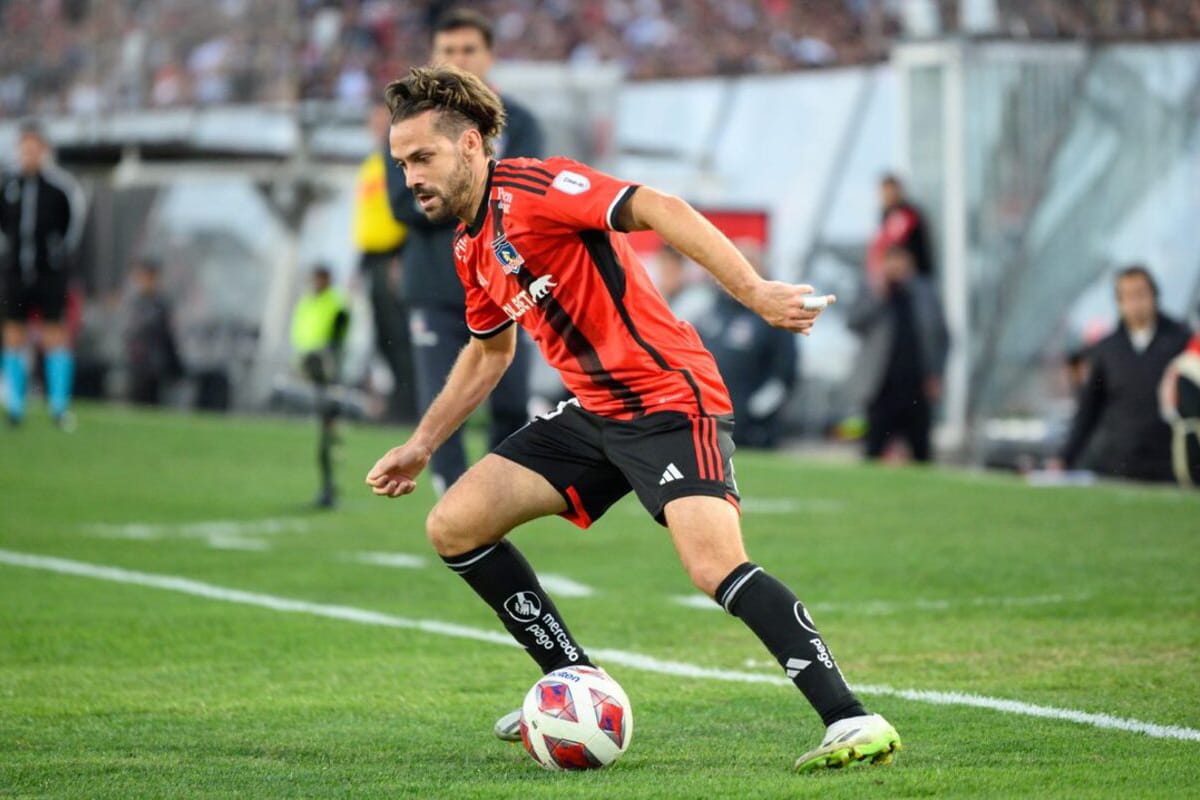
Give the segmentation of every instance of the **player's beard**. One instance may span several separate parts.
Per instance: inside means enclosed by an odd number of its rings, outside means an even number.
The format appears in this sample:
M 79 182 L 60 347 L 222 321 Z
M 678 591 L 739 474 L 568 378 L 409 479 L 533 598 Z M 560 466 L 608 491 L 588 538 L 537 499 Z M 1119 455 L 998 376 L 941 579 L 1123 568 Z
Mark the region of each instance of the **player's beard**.
M 466 216 L 470 210 L 465 208 L 470 199 L 471 177 L 470 167 L 466 158 L 459 153 L 456 167 L 446 181 L 446 188 L 442 190 L 423 186 L 420 193 L 434 196 L 438 202 L 423 212 L 430 221 L 438 224 L 448 222 L 455 218 Z

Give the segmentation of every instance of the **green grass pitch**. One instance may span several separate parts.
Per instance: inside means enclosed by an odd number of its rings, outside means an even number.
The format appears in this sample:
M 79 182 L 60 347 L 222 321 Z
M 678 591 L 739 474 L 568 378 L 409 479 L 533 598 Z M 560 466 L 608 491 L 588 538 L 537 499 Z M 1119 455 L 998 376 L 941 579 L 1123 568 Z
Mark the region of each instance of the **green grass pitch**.
M 815 464 L 756 453 L 737 457 L 750 555 L 795 588 L 809 605 L 852 684 L 950 692 L 1016 701 L 1008 712 L 872 691 L 863 700 L 895 723 L 906 744 L 893 765 L 800 777 L 789 772 L 793 758 L 819 741 L 822 726 L 791 687 L 675 676 L 610 664 L 635 706 L 636 732 L 628 754 L 611 769 L 581 774 L 550 774 L 489 733 L 494 717 L 515 707 L 537 674 L 517 649 L 422 631 L 293 613 L 160 588 L 15 565 L 14 552 L 179 578 L 229 589 L 503 633 L 492 613 L 428 551 L 421 524 L 433 498 L 426 483 L 409 499 L 374 499 L 360 480 L 400 431 L 350 428 L 338 460 L 343 506 L 330 514 L 306 510 L 315 490 L 313 425 L 296 421 L 208 418 L 84 407 L 78 433 L 62 435 L 35 414 L 21 430 L 0 432 L 0 556 L 0 656 L 0 797 L 820 798 L 1197 796 L 1200 791 L 1200 729 L 1200 497 L 1162 488 L 1033 489 L 1008 476 Z M 536 568 L 593 589 L 592 596 L 559 596 L 559 606 L 583 644 L 742 673 L 779 676 L 779 669 L 742 625 L 719 611 L 683 605 L 675 598 L 694 596 L 664 533 L 628 499 L 586 533 L 553 518 L 529 525 L 514 536 Z M 1035 705 L 1174 726 L 1175 739 L 1020 713 Z M 365 562 L 380 553 L 423 557 L 402 567 Z

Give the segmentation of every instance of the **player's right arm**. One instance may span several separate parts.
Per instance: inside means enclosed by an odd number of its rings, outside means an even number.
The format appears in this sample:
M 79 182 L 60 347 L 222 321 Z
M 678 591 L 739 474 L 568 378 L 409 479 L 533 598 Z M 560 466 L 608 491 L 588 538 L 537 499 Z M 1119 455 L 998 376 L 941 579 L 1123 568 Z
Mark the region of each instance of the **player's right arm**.
M 406 495 L 416 488 L 415 478 L 426 466 L 433 452 L 465 421 L 493 390 L 513 360 L 517 343 L 516 326 L 509 325 L 496 334 L 485 338 L 474 337 L 459 354 L 442 390 L 432 403 L 408 441 L 388 451 L 374 466 L 365 478 L 375 495 L 390 497 Z
M 771 325 L 797 333 L 809 334 L 821 309 L 806 307 L 805 297 L 814 293 L 813 287 L 768 280 L 761 277 L 727 237 L 709 221 L 682 199 L 647 187 L 639 187 L 619 209 L 617 220 L 619 230 L 630 231 L 653 229 L 670 245 L 712 274 L 738 301 L 758 314 Z M 825 304 L 832 304 L 836 299 L 832 294 L 824 297 Z

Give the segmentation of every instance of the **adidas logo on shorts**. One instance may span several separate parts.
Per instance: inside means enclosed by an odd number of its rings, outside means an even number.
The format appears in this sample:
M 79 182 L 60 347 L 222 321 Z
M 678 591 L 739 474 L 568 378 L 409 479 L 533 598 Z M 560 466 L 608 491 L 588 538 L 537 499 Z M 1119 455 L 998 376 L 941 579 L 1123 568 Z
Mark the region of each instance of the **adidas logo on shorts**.
M 681 479 L 684 477 L 678 468 L 671 462 L 666 469 L 665 469 L 659 484 L 661 486 L 673 481 Z

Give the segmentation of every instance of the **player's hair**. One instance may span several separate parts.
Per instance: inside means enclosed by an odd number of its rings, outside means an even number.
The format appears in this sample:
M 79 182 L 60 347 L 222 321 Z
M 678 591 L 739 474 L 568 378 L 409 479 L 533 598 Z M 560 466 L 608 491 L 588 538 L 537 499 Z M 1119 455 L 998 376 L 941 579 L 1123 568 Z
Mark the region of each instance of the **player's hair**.
M 27 118 L 20 121 L 18 128 L 18 137 L 33 136 L 44 143 L 47 142 L 47 138 L 44 126 L 37 118 Z
M 1148 269 L 1144 265 L 1136 264 L 1125 267 L 1117 273 L 1114 282 L 1114 288 L 1124 279 L 1134 277 L 1139 277 L 1143 279 L 1149 287 L 1154 298 L 1157 300 L 1159 296 L 1159 289 L 1156 281 Z
M 464 29 L 473 29 L 478 31 L 482 36 L 489 52 L 493 47 L 494 35 L 492 25 L 488 18 L 476 10 L 465 8 L 458 8 L 449 11 L 438 17 L 431 31 L 431 38 L 439 33 L 447 32 Z
M 482 135 L 486 154 L 492 155 L 492 140 L 500 134 L 507 121 L 505 110 L 498 96 L 477 77 L 463 70 L 448 65 L 439 67 L 413 68 L 407 78 L 390 83 L 386 88 L 385 97 L 393 124 L 419 115 L 428 111 L 438 111 L 435 127 L 442 133 L 455 140 L 466 128 L 473 127 Z
M 893 173 L 884 173 L 880 178 L 880 185 L 888 185 L 893 186 L 899 189 L 903 188 L 903 184 L 899 177 Z

